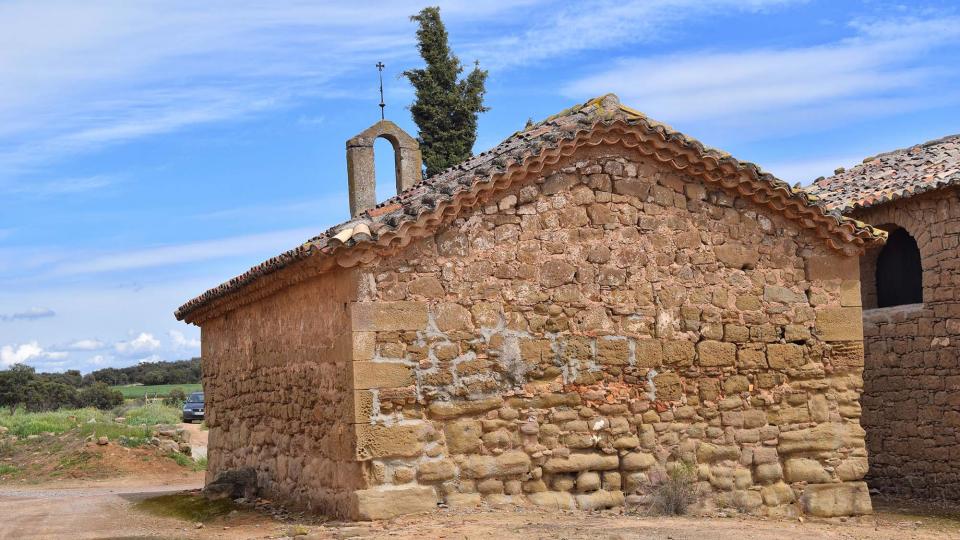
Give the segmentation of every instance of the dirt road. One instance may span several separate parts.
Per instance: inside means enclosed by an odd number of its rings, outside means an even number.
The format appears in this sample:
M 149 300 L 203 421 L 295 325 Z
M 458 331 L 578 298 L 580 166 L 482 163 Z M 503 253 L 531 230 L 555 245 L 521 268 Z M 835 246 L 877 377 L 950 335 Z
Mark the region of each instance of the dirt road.
M 0 487 L 0 539 L 20 539 L 167 538 L 236 540 L 254 538 L 288 538 L 294 534 L 310 533 L 301 539 L 385 538 L 419 540 L 436 538 L 453 539 L 556 539 L 623 540 L 629 539 L 716 540 L 742 540 L 746 537 L 775 540 L 818 539 L 852 539 L 875 540 L 899 538 L 918 540 L 960 538 L 960 521 L 932 516 L 918 516 L 892 509 L 882 511 L 874 516 L 833 523 L 790 520 L 767 520 L 743 517 L 723 518 L 682 518 L 640 517 L 608 513 L 563 512 L 558 514 L 531 509 L 443 511 L 374 523 L 332 523 L 305 526 L 278 522 L 269 516 L 251 512 L 216 519 L 199 528 L 189 522 L 146 514 L 133 508 L 136 502 L 145 498 L 179 490 L 199 487 L 199 478 L 190 484 L 149 484 L 139 480 L 123 479 L 96 485 L 7 489 Z
M 180 521 L 139 515 L 131 517 L 130 508 L 133 503 L 148 497 L 202 486 L 202 475 L 198 474 L 195 480 L 187 484 L 157 484 L 157 479 L 117 479 L 101 482 L 87 482 L 83 485 L 41 486 L 7 488 L 0 485 L 0 539 L 73 539 L 132 537 L 157 537 L 158 532 L 186 526 Z
M 180 425 L 190 434 L 190 444 L 193 458 L 198 459 L 207 455 L 208 431 L 204 429 L 202 429 L 201 424 L 185 423 Z
M 935 511 L 927 505 L 903 505 L 875 500 L 877 515 L 842 521 L 768 520 L 748 517 L 676 518 L 623 515 L 617 512 L 594 513 L 574 512 L 553 513 L 531 508 L 445 510 L 378 523 L 325 523 L 315 518 L 303 523 L 279 521 L 269 515 L 250 510 L 235 511 L 204 523 L 202 527 L 190 521 L 148 514 L 135 506 L 146 498 L 203 487 L 203 472 L 170 471 L 152 462 L 128 476 L 103 480 L 62 480 L 55 483 L 0 485 L 0 540 L 93 539 L 137 539 L 141 538 L 237 540 L 255 538 L 289 538 L 298 533 L 310 533 L 297 540 L 358 538 L 425 539 L 576 539 L 593 540 L 654 539 L 741 540 L 748 538 L 780 540 L 815 539 L 911 540 L 960 539 L 960 510 Z M 195 425 L 183 425 L 190 433 L 194 456 L 206 454 L 207 432 Z M 121 449 L 114 459 L 130 459 Z

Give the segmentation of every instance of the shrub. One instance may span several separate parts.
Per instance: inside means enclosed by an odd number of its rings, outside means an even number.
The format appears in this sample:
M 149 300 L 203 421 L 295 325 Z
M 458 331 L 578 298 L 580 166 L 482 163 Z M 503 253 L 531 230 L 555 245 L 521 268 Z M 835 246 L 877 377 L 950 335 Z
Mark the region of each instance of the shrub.
M 168 406 L 174 406 L 178 407 L 182 406 L 185 401 L 187 396 L 183 390 L 179 388 L 175 388 L 170 391 L 168 395 L 164 398 L 163 403 Z
M 109 420 L 103 412 L 92 408 L 70 410 L 66 409 L 46 412 L 27 412 L 23 409 L 19 409 L 11 413 L 5 410 L 0 410 L 0 425 L 9 428 L 11 434 L 22 438 L 31 435 L 36 435 L 48 432 L 59 434 L 74 428 L 78 425 L 87 425 L 91 419 L 98 423 L 107 423 Z
M 179 424 L 182 418 L 180 408 L 174 407 L 155 402 L 129 409 L 125 413 L 126 424 L 134 425 Z
M 651 508 L 652 512 L 663 515 L 682 515 L 686 513 L 690 505 L 696 502 L 698 495 L 698 490 L 696 484 L 696 467 L 692 464 L 684 462 L 675 464 L 668 474 L 666 479 L 654 488 Z
M 115 408 L 123 403 L 123 396 L 119 391 L 111 389 L 104 383 L 96 383 L 80 391 L 79 400 L 83 406 L 92 407 L 102 410 L 109 410 Z

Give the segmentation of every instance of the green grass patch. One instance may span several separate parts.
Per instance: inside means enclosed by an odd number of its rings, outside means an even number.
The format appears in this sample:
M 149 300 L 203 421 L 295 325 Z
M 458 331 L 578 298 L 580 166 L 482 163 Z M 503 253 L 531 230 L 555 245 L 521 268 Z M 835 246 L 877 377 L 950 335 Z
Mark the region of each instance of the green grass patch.
M 87 423 L 81 424 L 79 431 L 80 435 L 84 437 L 92 435 L 96 438 L 104 436 L 111 440 L 117 440 L 123 438 L 148 439 L 150 436 L 151 428 L 116 423 L 112 421 L 108 423 Z
M 202 471 L 206 470 L 207 464 L 207 458 L 205 457 L 194 459 L 189 456 L 176 452 L 172 452 L 166 455 L 180 466 L 196 471 Z
M 59 460 L 57 469 L 62 471 L 87 468 L 97 461 L 101 459 L 100 455 L 96 453 L 90 452 L 84 450 L 68 455 L 61 457 Z
M 12 465 L 6 464 L 0 464 L 0 476 L 11 474 L 18 472 L 18 468 Z
M 108 414 L 93 408 L 83 409 L 64 409 L 56 411 L 33 413 L 28 413 L 20 409 L 11 414 L 8 409 L 0 409 L 0 425 L 8 428 L 11 434 L 22 438 L 31 435 L 39 435 L 45 433 L 59 434 L 74 428 L 79 424 L 86 425 L 89 420 L 93 419 L 98 423 L 105 423 L 109 421 Z
M 125 422 L 130 425 L 134 425 L 179 424 L 182 420 L 182 410 L 177 407 L 169 406 L 155 402 L 129 409 L 124 412 Z
M 198 494 L 182 493 L 159 496 L 143 500 L 134 506 L 138 509 L 158 516 L 171 517 L 192 522 L 206 522 L 218 517 L 226 516 L 232 511 L 240 509 L 230 498 L 211 501 Z
M 147 397 L 166 397 L 174 389 L 179 389 L 188 395 L 192 392 L 198 392 L 202 391 L 202 385 L 198 383 L 196 384 L 151 385 L 131 385 L 113 386 L 112 389 L 119 390 L 126 399 L 133 399 Z

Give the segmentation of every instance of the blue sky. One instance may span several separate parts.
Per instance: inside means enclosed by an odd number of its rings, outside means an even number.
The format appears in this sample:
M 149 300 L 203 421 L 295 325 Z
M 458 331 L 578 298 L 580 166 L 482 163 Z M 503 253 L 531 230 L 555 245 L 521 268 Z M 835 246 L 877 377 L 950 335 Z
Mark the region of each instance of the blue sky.
M 174 320 L 172 310 L 188 299 L 347 218 L 344 141 L 379 118 L 375 62 L 384 61 L 387 116 L 415 135 L 407 109 L 413 92 L 396 74 L 419 63 L 410 16 L 425 4 L 401 1 L 341 3 L 312 1 L 116 2 L 0 2 L 0 368 L 24 361 L 42 370 L 91 369 L 198 355 L 199 330 Z M 454 49 L 467 65 L 476 58 L 489 72 L 487 103 L 493 109 L 481 117 L 476 152 L 485 150 L 525 125 L 596 95 L 615 91 L 623 102 L 702 141 L 760 165 L 787 181 L 804 183 L 873 154 L 960 131 L 960 10 L 951 2 L 739 0 L 631 0 L 608 1 L 494 0 L 440 2 Z M 380 198 L 393 194 L 388 151 L 378 154 Z

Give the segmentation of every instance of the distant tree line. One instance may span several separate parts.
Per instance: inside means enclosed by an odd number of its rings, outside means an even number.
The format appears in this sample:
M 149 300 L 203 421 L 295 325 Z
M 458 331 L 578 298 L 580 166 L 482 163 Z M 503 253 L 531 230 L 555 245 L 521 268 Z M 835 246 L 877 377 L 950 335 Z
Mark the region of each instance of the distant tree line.
M 33 367 L 21 364 L 15 365 L 9 369 L 0 371 L 0 407 L 8 407 L 12 411 L 21 406 L 31 412 L 54 410 L 60 408 L 93 407 L 100 409 L 111 409 L 123 403 L 123 395 L 110 386 L 140 383 L 146 385 L 199 383 L 201 376 L 200 358 L 171 362 L 147 362 L 124 368 L 105 368 L 83 376 L 78 370 L 69 370 L 62 373 L 36 373 Z
M 19 364 L 0 372 L 0 406 L 9 408 L 11 412 L 20 407 L 32 412 L 55 410 L 61 408 L 94 407 L 101 409 L 111 409 L 123 403 L 123 394 L 103 383 L 96 382 L 84 387 L 70 382 L 79 382 L 81 378 L 79 372 L 74 370 L 66 373 L 49 374 L 43 373 L 37 374 L 31 366 Z
M 133 384 L 155 385 L 168 384 L 192 384 L 201 382 L 201 358 L 191 358 L 193 359 L 170 362 L 144 362 L 136 365 L 123 368 L 106 368 L 94 371 L 82 377 L 82 385 L 86 386 L 95 382 L 102 382 L 111 386 Z

